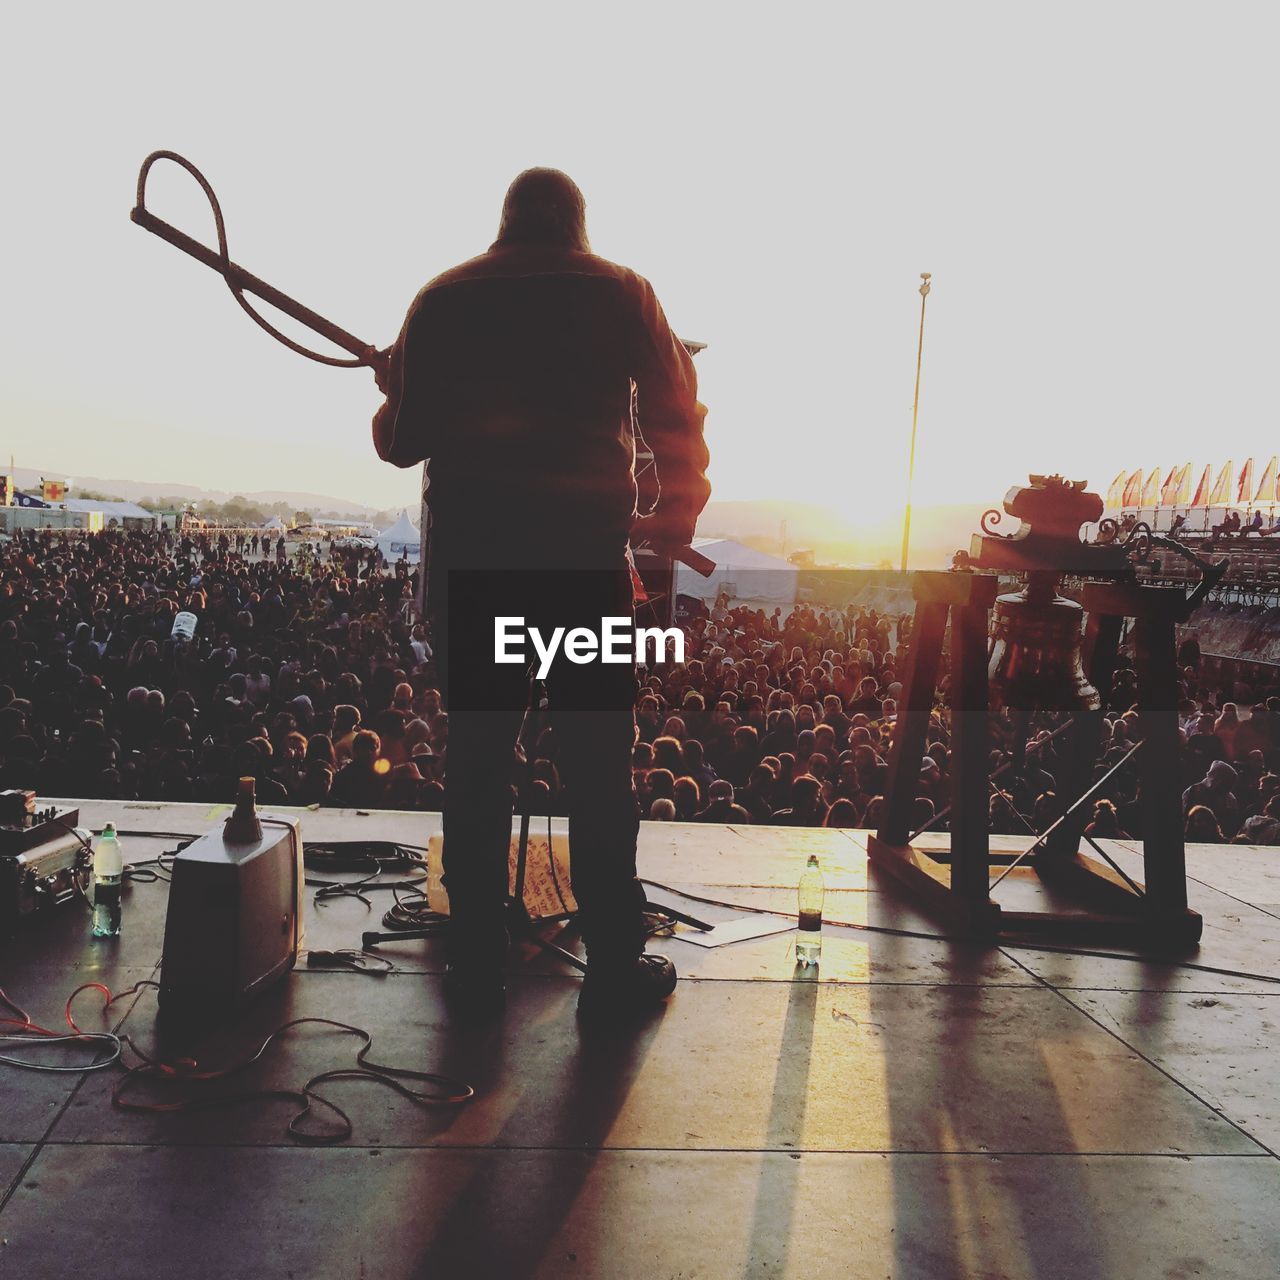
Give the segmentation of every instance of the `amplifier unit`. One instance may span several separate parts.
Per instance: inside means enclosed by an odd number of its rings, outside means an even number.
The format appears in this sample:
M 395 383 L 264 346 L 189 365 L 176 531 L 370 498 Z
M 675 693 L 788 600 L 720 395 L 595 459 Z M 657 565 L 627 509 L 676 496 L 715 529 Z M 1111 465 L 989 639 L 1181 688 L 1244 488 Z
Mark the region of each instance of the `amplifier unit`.
M 0 931 L 10 931 L 20 920 L 50 908 L 74 901 L 89 891 L 92 873 L 91 833 L 78 828 L 79 808 L 51 805 L 39 808 L 34 791 L 0 791 Z

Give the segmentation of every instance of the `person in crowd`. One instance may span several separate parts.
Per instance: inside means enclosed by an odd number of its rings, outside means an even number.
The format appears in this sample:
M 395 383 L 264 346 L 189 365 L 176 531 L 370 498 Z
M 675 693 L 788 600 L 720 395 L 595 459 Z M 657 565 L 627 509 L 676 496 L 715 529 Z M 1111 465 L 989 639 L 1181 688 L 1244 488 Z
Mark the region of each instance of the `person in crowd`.
M 1280 791 L 1270 795 L 1265 802 L 1261 812 L 1246 819 L 1234 839 L 1233 843 L 1255 845 L 1280 845 Z
M 1192 809 L 1198 807 L 1207 809 L 1214 817 L 1221 832 L 1225 832 L 1228 839 L 1235 834 L 1240 824 L 1240 803 L 1236 793 L 1238 782 L 1237 770 L 1223 760 L 1214 760 L 1203 779 L 1187 788 L 1183 794 L 1182 803 L 1184 814 L 1189 816 Z
M 1084 834 L 1094 839 L 1129 839 L 1128 833 L 1121 827 L 1115 804 L 1109 799 L 1101 798 L 1094 802 L 1091 820 L 1084 829 Z
M 362 729 L 354 737 L 350 759 L 335 776 L 328 803 L 337 807 L 365 810 L 386 806 L 391 762 L 381 755 L 381 741 L 376 733 Z
M 677 820 L 677 807 L 671 799 L 663 797 L 653 800 L 649 812 L 650 821 L 669 822 Z
M 750 823 L 751 817 L 747 810 L 735 802 L 733 785 L 726 779 L 719 779 L 711 785 L 708 795 L 708 804 L 695 818 L 697 822 L 724 824 L 739 824 Z
M 1241 726 L 1238 706 L 1233 702 L 1226 702 L 1223 707 L 1213 726 L 1213 733 L 1222 746 L 1225 759 L 1230 762 L 1236 759 L 1236 736 Z
M 675 779 L 673 789 L 673 796 L 677 820 L 684 822 L 694 821 L 702 808 L 702 793 L 698 782 L 692 777 L 686 775 Z
M 829 827 L 856 828 L 859 824 L 859 812 L 851 800 L 844 798 L 839 798 L 828 809 L 822 826 Z
M 790 826 L 823 826 L 826 818 L 827 806 L 823 800 L 820 780 L 810 774 L 804 773 L 795 779 L 791 789 L 791 807 L 774 812 L 774 820 L 777 825 Z
M 1204 804 L 1194 804 L 1187 812 L 1185 823 L 1185 838 L 1188 843 L 1225 843 L 1226 839 L 1213 809 Z
M 752 769 L 745 786 L 738 789 L 735 796 L 737 804 L 747 811 L 754 823 L 770 824 L 773 816 L 773 792 L 776 779 L 775 769 L 765 759 Z

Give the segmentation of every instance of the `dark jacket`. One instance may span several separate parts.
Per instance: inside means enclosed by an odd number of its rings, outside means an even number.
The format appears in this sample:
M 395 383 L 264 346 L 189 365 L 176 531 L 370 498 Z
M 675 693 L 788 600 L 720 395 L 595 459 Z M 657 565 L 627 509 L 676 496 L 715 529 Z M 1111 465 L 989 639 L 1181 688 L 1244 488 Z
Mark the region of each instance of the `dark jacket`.
M 375 443 L 383 459 L 403 468 L 429 458 L 427 499 L 432 519 L 432 563 L 476 567 L 524 567 L 615 563 L 627 540 L 636 503 L 634 414 L 655 458 L 661 490 L 657 509 L 673 541 L 688 541 L 710 492 L 704 473 L 708 461 L 691 357 L 669 328 L 651 286 L 640 275 L 588 253 L 547 246 L 500 246 L 435 278 L 416 297 L 392 352 L 389 400 L 374 422 Z

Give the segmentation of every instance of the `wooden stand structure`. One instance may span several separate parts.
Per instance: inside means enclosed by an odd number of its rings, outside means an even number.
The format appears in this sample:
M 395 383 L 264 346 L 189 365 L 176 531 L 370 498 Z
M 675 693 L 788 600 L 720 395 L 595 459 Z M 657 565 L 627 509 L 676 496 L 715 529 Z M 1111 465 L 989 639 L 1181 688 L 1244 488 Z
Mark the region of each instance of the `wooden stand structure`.
M 908 886 L 919 901 L 959 930 L 980 937 L 1055 935 L 1158 950 L 1193 948 L 1202 932 L 1201 916 L 1188 908 L 1179 763 L 1175 626 L 1193 605 L 1186 589 L 1141 585 L 1134 581 L 1086 582 L 1081 601 L 1087 617 L 1084 648 L 1086 670 L 1104 708 L 1110 695 L 1125 619 L 1133 620 L 1141 747 L 1135 751 L 1141 787 L 1145 884 L 1133 880 L 1117 866 L 1080 853 L 1080 844 L 1099 786 L 1093 778 L 1103 725 L 1103 710 L 1078 710 L 1060 745 L 1059 794 L 1074 799 L 1066 813 L 1025 853 L 992 855 L 989 828 L 989 620 L 1000 582 L 995 574 L 955 571 L 914 574 L 915 620 L 902 680 L 904 689 L 890 760 L 884 819 L 868 846 L 870 860 Z M 911 817 L 950 622 L 951 787 L 950 850 L 926 849 L 912 842 Z M 1014 863 L 1040 880 L 1045 910 L 1003 909 L 991 896 L 993 863 L 1006 874 Z M 1027 557 L 1026 542 L 994 556 Z

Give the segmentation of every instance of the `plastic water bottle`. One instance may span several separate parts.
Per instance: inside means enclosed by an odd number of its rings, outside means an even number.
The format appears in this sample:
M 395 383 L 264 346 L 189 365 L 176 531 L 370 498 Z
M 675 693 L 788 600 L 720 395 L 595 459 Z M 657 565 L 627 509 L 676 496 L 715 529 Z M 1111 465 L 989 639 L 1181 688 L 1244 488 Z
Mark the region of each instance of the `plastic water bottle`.
M 122 848 L 113 824 L 108 822 L 94 845 L 93 856 L 93 914 L 92 937 L 115 937 L 121 933 L 121 895 L 123 864 Z
M 824 881 L 816 855 L 810 855 L 798 887 L 799 925 L 796 944 L 796 962 L 803 966 L 818 966 L 822 942 L 821 936 L 822 914 L 825 889 Z

